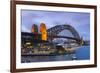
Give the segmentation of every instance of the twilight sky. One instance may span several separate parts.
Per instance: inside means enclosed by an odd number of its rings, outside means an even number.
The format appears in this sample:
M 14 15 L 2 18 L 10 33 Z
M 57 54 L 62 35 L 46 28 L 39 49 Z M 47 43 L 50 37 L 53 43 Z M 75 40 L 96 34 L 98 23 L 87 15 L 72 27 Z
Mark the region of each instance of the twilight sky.
M 41 23 L 45 23 L 47 28 L 47 29 L 57 25 L 61 25 L 66 24 L 73 26 L 79 34 L 79 35 L 83 37 L 83 39 L 88 40 L 90 39 L 90 14 L 88 13 L 84 13 L 80 12 L 82 13 L 78 12 L 63 12 L 59 11 L 61 12 L 51 11 L 43 11 L 29 10 L 21 10 L 21 17 L 22 21 L 21 22 L 22 26 L 21 31 L 24 32 L 31 32 L 32 23 L 33 24 L 39 25 L 38 26 L 39 28 L 40 24 Z M 64 33 L 68 31 L 64 31 L 62 32 L 60 33 L 62 34 L 66 34 Z

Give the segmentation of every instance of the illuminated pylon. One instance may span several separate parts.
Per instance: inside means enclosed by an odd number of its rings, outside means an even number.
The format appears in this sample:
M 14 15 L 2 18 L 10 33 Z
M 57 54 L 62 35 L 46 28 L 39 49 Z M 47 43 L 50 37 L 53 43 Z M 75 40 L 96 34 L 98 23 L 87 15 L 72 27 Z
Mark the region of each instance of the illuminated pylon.
M 38 26 L 34 24 L 32 26 L 31 32 L 34 33 L 38 33 Z
M 46 41 L 47 39 L 47 34 L 46 25 L 43 23 L 41 23 L 40 26 L 40 31 L 42 36 L 42 40 Z

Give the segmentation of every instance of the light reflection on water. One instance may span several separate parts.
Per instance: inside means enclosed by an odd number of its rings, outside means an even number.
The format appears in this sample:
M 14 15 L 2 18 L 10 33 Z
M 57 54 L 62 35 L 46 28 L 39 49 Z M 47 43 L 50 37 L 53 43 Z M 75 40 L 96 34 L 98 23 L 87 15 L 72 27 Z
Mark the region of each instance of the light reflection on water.
M 84 46 L 80 47 L 80 48 L 76 50 L 75 54 L 66 55 L 62 55 L 50 56 L 31 56 L 25 57 L 21 57 L 21 62 L 23 63 L 36 62 L 41 62 L 54 61 L 64 61 L 73 60 L 75 57 L 75 60 L 85 60 L 90 59 L 90 46 Z

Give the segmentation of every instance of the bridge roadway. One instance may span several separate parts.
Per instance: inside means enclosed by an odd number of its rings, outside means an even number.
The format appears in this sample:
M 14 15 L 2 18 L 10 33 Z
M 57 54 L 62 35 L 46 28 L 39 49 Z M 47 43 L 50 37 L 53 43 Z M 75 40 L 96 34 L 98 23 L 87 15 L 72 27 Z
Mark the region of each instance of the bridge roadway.
M 48 35 L 48 38 L 65 38 L 74 40 L 79 41 L 80 41 L 82 40 L 77 38 L 65 36 L 56 36 Z

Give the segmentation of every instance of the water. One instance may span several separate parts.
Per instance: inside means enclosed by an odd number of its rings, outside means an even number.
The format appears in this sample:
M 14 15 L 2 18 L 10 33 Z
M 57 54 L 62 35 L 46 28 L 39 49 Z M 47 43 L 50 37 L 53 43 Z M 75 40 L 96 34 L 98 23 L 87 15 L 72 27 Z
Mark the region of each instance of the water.
M 78 59 L 79 60 L 86 60 L 90 59 L 90 46 L 84 46 L 82 47 L 77 50 L 76 51 L 76 56 Z
M 66 55 L 62 55 L 50 56 L 35 56 L 21 57 L 21 59 L 22 63 L 26 63 L 35 62 L 42 62 L 55 61 L 63 61 L 76 60 L 89 60 L 90 58 L 90 46 L 83 46 L 81 47 L 75 51 L 75 54 Z

